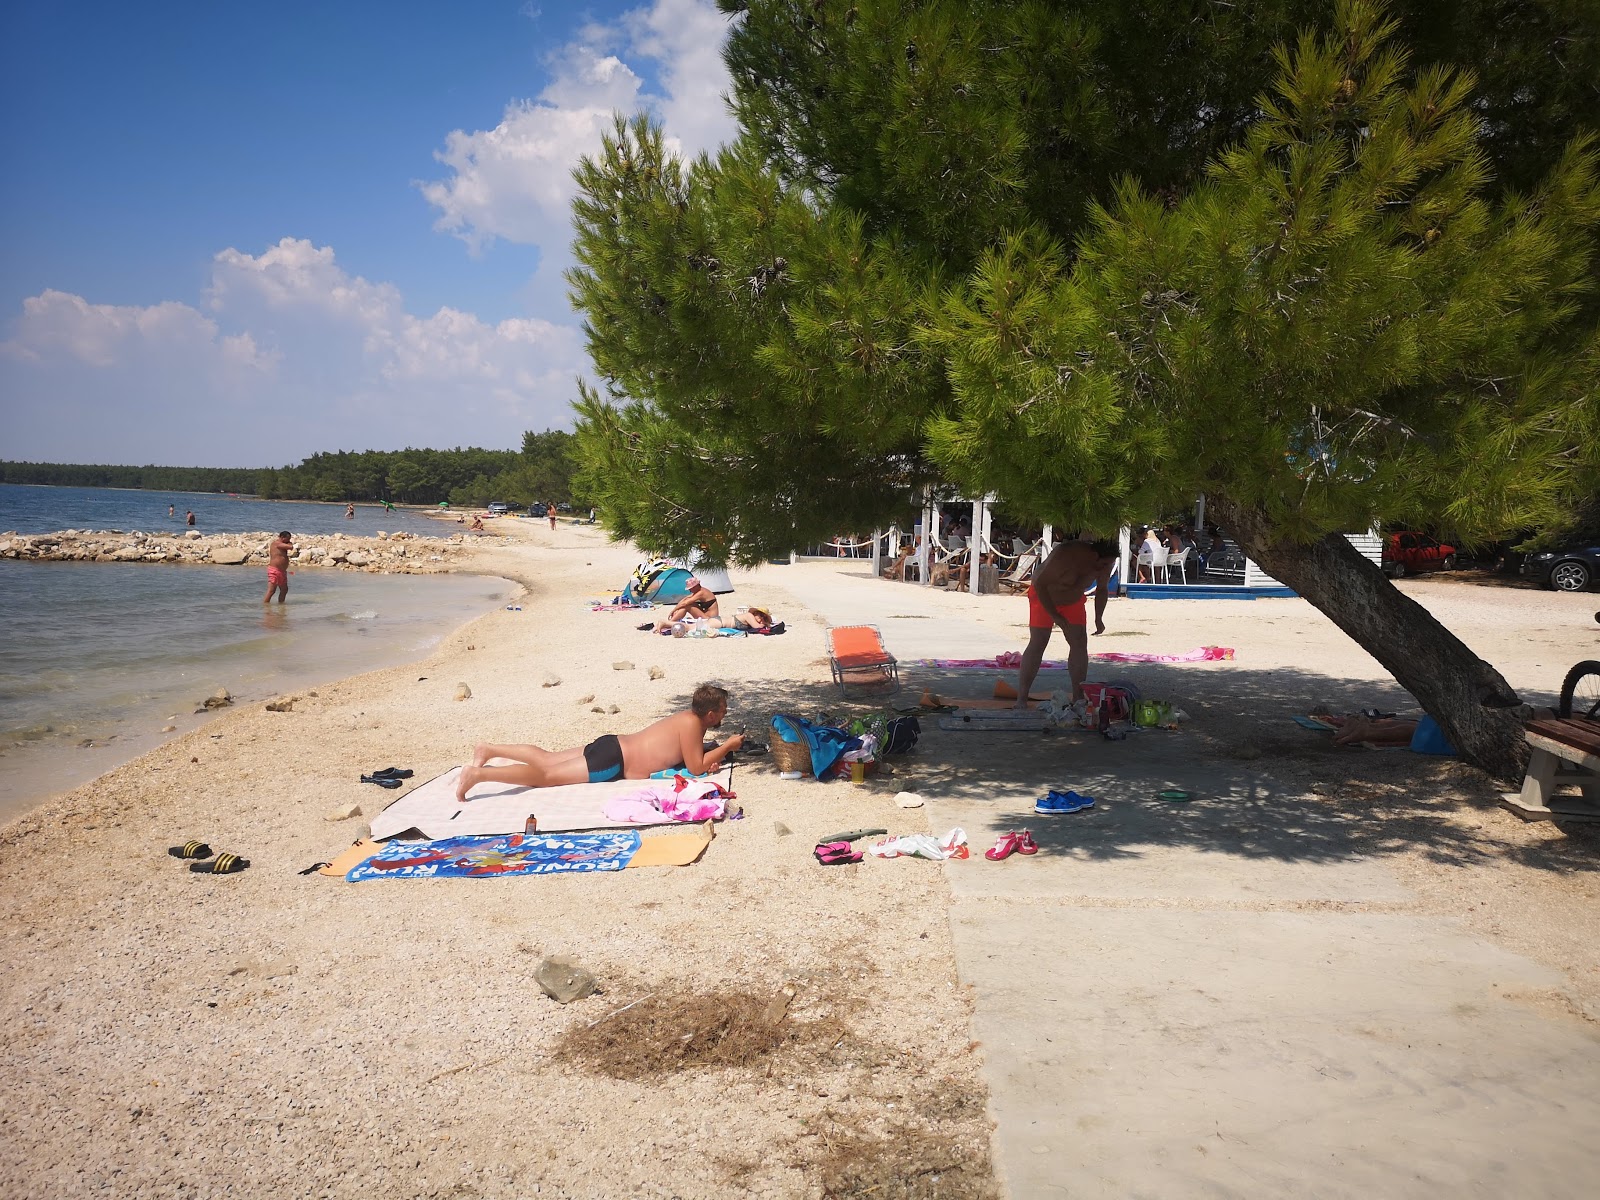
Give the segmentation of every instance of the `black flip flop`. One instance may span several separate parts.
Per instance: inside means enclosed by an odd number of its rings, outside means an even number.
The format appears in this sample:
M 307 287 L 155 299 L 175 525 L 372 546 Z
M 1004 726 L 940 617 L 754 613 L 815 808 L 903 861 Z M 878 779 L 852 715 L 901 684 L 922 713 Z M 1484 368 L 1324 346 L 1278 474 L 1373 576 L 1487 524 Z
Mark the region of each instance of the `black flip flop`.
M 233 854 L 224 852 L 217 855 L 215 859 L 209 862 L 192 863 L 189 868 L 192 873 L 225 874 L 235 873 L 250 867 L 250 861 Z
M 374 784 L 390 790 L 396 789 L 402 786 L 403 780 L 384 776 L 361 775 L 360 782 Z
M 168 853 L 175 858 L 186 859 L 203 859 L 210 858 L 213 852 L 207 844 L 196 840 L 191 840 L 183 845 L 169 848 Z

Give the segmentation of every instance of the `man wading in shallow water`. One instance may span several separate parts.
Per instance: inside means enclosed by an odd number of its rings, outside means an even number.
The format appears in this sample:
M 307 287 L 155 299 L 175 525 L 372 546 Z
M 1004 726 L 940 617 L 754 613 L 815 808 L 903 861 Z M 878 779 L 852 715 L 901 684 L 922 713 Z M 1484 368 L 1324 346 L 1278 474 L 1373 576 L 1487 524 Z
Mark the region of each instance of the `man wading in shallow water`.
M 269 546 L 268 587 L 262 603 L 269 603 L 276 591 L 280 605 L 287 597 L 289 552 L 293 549 L 290 531 L 281 531 Z
M 456 800 L 466 803 L 468 790 L 480 783 L 489 782 L 536 788 L 620 779 L 645 779 L 657 771 L 683 767 L 695 775 L 713 771 L 724 758 L 743 744 L 743 735 L 737 733 L 709 752 L 702 750 L 706 731 L 720 726 L 727 712 L 727 690 L 706 683 L 695 690 L 689 710 L 665 718 L 634 734 L 604 735 L 584 747 L 554 752 L 532 745 L 478 744 L 469 765 L 463 768 L 456 788 Z M 515 759 L 515 766 L 484 766 L 488 759 L 497 757 Z

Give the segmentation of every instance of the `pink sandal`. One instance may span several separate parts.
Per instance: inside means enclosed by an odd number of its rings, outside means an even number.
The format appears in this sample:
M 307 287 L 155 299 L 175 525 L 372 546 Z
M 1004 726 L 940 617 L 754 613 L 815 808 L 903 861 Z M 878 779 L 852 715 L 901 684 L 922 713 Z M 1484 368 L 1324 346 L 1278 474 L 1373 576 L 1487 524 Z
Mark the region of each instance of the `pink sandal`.
M 1008 832 L 1002 835 L 991 848 L 985 851 L 985 857 L 992 861 L 1000 861 L 1015 853 L 1029 855 L 1037 853 L 1039 848 L 1028 829 L 1017 832 Z

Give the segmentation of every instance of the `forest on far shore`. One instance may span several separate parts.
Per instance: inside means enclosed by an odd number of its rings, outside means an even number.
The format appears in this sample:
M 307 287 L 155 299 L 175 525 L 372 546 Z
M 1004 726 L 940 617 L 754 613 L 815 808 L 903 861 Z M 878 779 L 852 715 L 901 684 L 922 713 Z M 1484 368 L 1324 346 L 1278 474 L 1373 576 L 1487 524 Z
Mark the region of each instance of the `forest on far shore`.
M 283 468 L 233 468 L 64 464 L 0 461 L 0 483 L 58 486 L 126 488 L 139 490 L 234 493 L 262 498 L 328 501 L 387 501 L 411 504 L 434 504 L 444 501 L 460 506 L 481 506 L 496 500 L 522 506 L 536 501 L 573 502 L 581 500 L 572 493 L 572 434 L 558 430 L 525 433 L 521 451 L 472 448 L 324 452 Z

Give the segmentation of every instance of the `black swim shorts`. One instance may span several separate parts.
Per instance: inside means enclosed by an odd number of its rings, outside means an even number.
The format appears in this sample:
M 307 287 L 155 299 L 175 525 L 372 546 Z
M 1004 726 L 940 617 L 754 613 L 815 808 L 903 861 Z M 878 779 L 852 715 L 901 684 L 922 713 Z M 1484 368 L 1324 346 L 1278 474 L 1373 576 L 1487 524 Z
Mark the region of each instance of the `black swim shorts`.
M 616 735 L 608 734 L 596 739 L 584 747 L 583 753 L 588 772 L 588 780 L 592 783 L 610 781 L 621 777 L 623 770 L 623 758 L 619 740 Z

